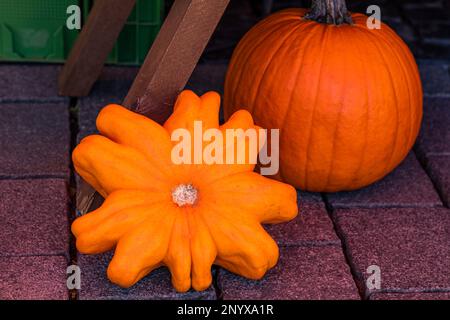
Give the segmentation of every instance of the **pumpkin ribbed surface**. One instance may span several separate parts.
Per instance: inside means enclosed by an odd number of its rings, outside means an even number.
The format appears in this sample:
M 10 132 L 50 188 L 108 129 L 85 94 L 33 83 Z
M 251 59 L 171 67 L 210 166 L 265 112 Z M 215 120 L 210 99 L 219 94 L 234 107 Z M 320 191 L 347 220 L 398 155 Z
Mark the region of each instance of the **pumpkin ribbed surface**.
M 258 24 L 245 35 L 234 52 L 226 78 L 224 104 L 226 119 L 236 110 L 242 108 L 250 111 L 257 125 L 267 128 L 280 128 L 280 171 L 277 178 L 305 190 L 327 192 L 356 189 L 370 184 L 382 178 L 396 167 L 406 156 L 416 139 L 422 118 L 422 88 L 417 66 L 411 52 L 401 39 L 384 23 L 380 29 L 371 30 L 366 26 L 367 16 L 360 14 L 351 14 L 354 24 L 330 25 L 304 19 L 305 9 L 288 9 L 272 15 Z

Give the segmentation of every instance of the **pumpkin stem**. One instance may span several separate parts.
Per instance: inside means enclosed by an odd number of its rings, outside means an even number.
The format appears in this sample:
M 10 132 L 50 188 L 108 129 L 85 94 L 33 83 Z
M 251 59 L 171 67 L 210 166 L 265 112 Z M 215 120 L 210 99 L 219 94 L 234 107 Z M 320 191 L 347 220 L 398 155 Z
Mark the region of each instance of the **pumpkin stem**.
M 176 204 L 180 207 L 187 205 L 194 205 L 198 197 L 198 192 L 196 188 L 192 185 L 190 184 L 181 184 L 172 190 L 172 199 L 175 204 Z
M 310 12 L 303 18 L 313 20 L 320 23 L 325 23 L 329 24 L 340 25 L 345 23 L 349 24 L 353 24 L 352 18 L 347 9 L 345 0 L 312 0 L 312 6 Z

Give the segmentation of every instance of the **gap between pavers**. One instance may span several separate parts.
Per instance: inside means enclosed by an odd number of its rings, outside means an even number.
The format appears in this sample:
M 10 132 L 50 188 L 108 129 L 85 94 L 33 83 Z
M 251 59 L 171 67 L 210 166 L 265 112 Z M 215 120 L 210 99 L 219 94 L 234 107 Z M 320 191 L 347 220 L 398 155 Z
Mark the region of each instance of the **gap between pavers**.
M 440 195 L 442 200 L 447 207 L 450 207 L 450 155 L 448 156 L 431 155 L 427 157 L 426 164 L 426 168 Z
M 450 291 L 450 275 L 448 271 L 450 256 L 450 209 L 442 208 L 416 208 L 338 209 L 333 212 L 333 219 L 344 241 L 345 248 L 359 288 L 363 291 L 366 297 L 374 293 L 366 289 L 365 283 L 370 275 L 366 272 L 368 267 L 372 265 L 380 266 L 381 272 L 381 291 Z
M 427 155 L 450 155 L 450 98 L 424 98 L 424 113 L 421 130 L 418 137 L 414 148 L 421 162 L 426 162 Z
M 293 221 L 277 225 L 266 225 L 266 229 L 280 246 L 280 257 L 277 265 L 271 270 L 260 281 L 247 280 L 223 269 L 219 271 L 218 285 L 221 298 L 226 300 L 249 299 L 361 299 L 344 255 L 340 240 L 336 234 L 331 220 L 328 215 L 327 210 L 320 194 L 302 192 L 298 192 L 299 216 Z
M 450 188 L 449 175 L 450 169 L 449 165 L 450 153 L 450 98 L 426 98 L 424 104 L 424 116 L 421 131 L 414 148 L 420 162 L 427 172 L 439 194 L 444 204 L 448 207 L 450 206 L 450 198 L 449 200 Z
M 60 67 L 56 65 L 30 64 L 0 64 L 0 71 L 0 134 L 3 138 L 0 142 L 0 188 L 2 192 L 0 196 L 0 234 L 2 238 L 0 246 L 0 267 L 2 271 L 0 283 L 0 299 L 68 299 L 68 292 L 66 284 L 66 269 L 68 265 L 68 206 L 69 201 L 67 183 L 69 175 L 69 146 L 70 142 L 69 119 L 67 109 L 69 98 L 57 96 L 57 77 Z

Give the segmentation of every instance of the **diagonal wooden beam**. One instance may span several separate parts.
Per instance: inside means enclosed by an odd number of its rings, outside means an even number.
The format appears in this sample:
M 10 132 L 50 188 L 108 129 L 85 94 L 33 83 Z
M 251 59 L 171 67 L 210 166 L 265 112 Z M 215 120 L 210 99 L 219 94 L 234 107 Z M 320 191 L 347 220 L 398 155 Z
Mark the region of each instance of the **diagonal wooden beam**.
M 143 114 L 161 123 L 170 115 L 175 98 L 184 87 L 189 79 L 198 61 L 228 4 L 230 0 L 176 0 L 173 5 L 129 92 L 123 103 L 127 107 Z M 90 186 L 86 182 L 82 181 L 77 198 L 77 208 L 81 215 L 95 209 L 102 203 L 102 197 Z
M 143 65 L 128 94 L 124 101 L 124 105 L 161 123 L 165 121 L 170 114 L 176 97 L 185 86 L 230 0 L 176 0 L 172 6 L 171 10 Z
M 101 71 L 109 53 L 111 52 L 122 29 L 135 4 L 136 0 L 95 0 L 94 5 L 84 26 L 59 76 L 58 82 L 59 94 L 65 96 L 79 97 L 88 95 L 93 85 L 100 75 Z

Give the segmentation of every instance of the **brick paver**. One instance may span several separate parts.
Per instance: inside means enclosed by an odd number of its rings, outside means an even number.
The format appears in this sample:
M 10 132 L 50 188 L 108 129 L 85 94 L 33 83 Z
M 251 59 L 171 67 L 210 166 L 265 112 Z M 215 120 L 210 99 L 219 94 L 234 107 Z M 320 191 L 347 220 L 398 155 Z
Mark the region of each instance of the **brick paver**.
M 450 98 L 429 98 L 424 100 L 424 116 L 421 131 L 417 140 L 415 149 L 421 161 L 425 161 L 427 156 L 433 154 L 443 154 L 450 155 Z
M 61 179 L 38 179 L 34 180 L 0 180 L 0 256 L 25 255 L 49 255 L 53 254 L 67 255 L 69 242 L 68 233 L 68 199 L 66 182 Z
M 413 27 L 416 31 L 421 51 L 421 56 L 424 56 L 428 58 L 448 59 L 450 55 L 450 34 L 449 30 L 450 24 L 450 11 L 447 2 L 447 8 L 443 8 L 443 6 L 445 1 L 434 0 L 436 1 L 423 1 L 419 2 L 408 0 L 410 1 L 397 1 L 402 10 L 402 14 Z
M 0 148 L 0 267 L 0 299 L 53 299 L 64 300 L 69 298 L 66 282 L 66 270 L 69 260 L 69 235 L 68 230 L 69 200 L 68 191 L 70 139 L 68 106 L 69 98 L 57 96 L 57 75 L 60 67 L 53 65 L 33 65 L 1 64 L 0 69 Z
M 38 101 L 42 102 L 53 101 L 61 101 L 68 102 L 68 98 L 58 96 L 57 79 L 61 67 L 57 65 L 33 64 L 0 64 L 0 101 Z
M 450 63 L 435 62 L 431 60 L 418 60 L 419 69 L 420 71 L 424 94 L 424 96 L 439 96 L 450 97 L 450 70 L 449 72 Z
M 0 105 L 0 176 L 7 177 L 46 176 L 61 177 L 69 177 L 69 159 L 70 139 L 68 105 L 63 103 L 33 103 L 23 102 L 21 103 L 8 103 Z
M 217 91 L 222 95 L 224 86 L 225 76 L 228 64 L 226 63 L 212 63 L 208 64 L 199 64 L 195 69 L 190 79 L 187 84 L 186 89 L 192 90 L 199 95 L 203 94 L 209 91 Z
M 442 199 L 447 207 L 450 207 L 450 155 L 448 156 L 430 155 L 427 160 L 427 169 Z
M 25 257 L 0 257 L 0 300 L 66 300 L 69 298 L 66 283 L 66 275 L 67 261 L 65 257 L 61 256 L 29 256 Z
M 408 45 L 409 43 L 412 50 L 417 50 L 415 46 L 411 45 L 413 43 L 416 41 L 416 35 L 415 31 L 411 25 L 404 23 L 401 18 L 397 15 L 396 16 L 392 15 L 389 16 L 384 18 L 383 17 L 382 21 L 395 31 Z M 366 5 L 367 7 L 367 3 L 365 3 Z
M 265 228 L 269 232 L 279 245 L 289 246 L 294 245 L 313 245 L 317 246 L 334 244 L 335 245 L 340 245 L 340 241 L 334 230 L 332 222 L 327 213 L 324 202 L 319 194 L 300 192 L 298 194 L 299 214 L 294 220 L 287 223 L 272 225 L 266 225 Z
M 78 101 L 79 110 L 78 119 L 79 130 L 78 141 L 90 134 L 96 133 L 95 121 L 100 110 L 105 106 L 109 104 L 121 104 L 133 82 L 134 78 L 138 72 L 138 68 L 131 67 L 127 68 L 113 67 L 109 66 L 105 67 L 99 79 L 94 86 L 89 96 L 81 98 Z
M 415 154 L 411 152 L 401 165 L 386 177 L 380 181 L 370 186 L 356 191 L 335 193 L 327 195 L 329 201 L 334 208 L 351 207 L 387 207 L 391 206 L 400 207 L 426 207 L 441 206 L 442 203 L 430 179 L 416 158 Z
M 449 271 L 450 253 L 450 210 L 445 208 L 392 208 L 390 209 L 338 209 L 335 213 L 336 223 L 339 231 L 344 239 L 346 250 L 361 288 L 365 287 L 365 281 L 369 275 L 365 272 L 370 265 L 378 265 L 381 270 L 381 290 L 409 290 L 422 291 L 435 289 L 450 291 L 450 275 Z
M 450 0 L 421 1 L 417 0 L 401 1 L 375 0 L 370 3 L 382 6 L 382 20 L 396 30 L 417 57 L 424 89 L 424 119 L 420 135 L 414 149 L 420 164 L 412 153 L 394 172 L 376 184 L 358 191 L 324 195 L 332 221 L 320 194 L 299 193 L 300 215 L 291 223 L 266 227 L 280 245 L 281 254 L 279 264 L 260 281 L 249 281 L 220 269 L 218 283 L 218 294 L 225 299 L 360 299 L 356 284 L 365 297 L 375 300 L 392 299 L 450 299 L 450 212 L 449 205 L 450 167 L 450 34 Z M 69 99 L 57 95 L 57 76 L 61 66 L 38 64 L 0 64 L 0 75 L 0 257 L 0 299 L 68 299 L 68 292 L 65 283 L 69 239 L 67 186 L 69 175 L 70 138 L 69 125 Z M 105 276 L 110 254 L 93 256 L 77 255 L 82 274 L 82 288 L 79 293 L 79 299 L 218 299 L 213 287 L 202 293 L 177 294 L 172 288 L 168 271 L 160 268 L 130 289 L 122 289 L 110 283 Z M 227 63 L 235 46 L 244 33 L 261 19 L 248 1 L 233 1 L 210 42 L 187 86 L 200 94 L 210 90 L 222 92 Z M 121 103 L 138 71 L 136 67 L 108 67 L 104 70 L 91 95 L 78 101 L 78 139 L 95 131 L 95 119 L 101 107 L 109 103 Z M 374 263 L 381 267 L 381 291 L 370 292 L 364 288 L 367 267 Z M 300 5 L 306 6 L 306 0 L 275 1 L 275 10 Z M 364 12 L 368 4 L 349 0 L 349 10 Z
M 176 292 L 171 285 L 169 272 L 164 267 L 156 270 L 129 289 L 123 289 L 112 283 L 107 279 L 106 272 L 107 266 L 111 258 L 111 253 L 107 253 L 100 255 L 78 255 L 78 264 L 80 267 L 82 275 L 81 282 L 82 282 L 78 297 L 82 300 L 97 300 L 116 299 L 120 300 L 131 299 L 144 300 L 153 299 L 205 299 L 212 300 L 216 299 L 215 290 L 211 287 L 203 292 L 198 292 L 192 291 L 182 294 Z
M 279 265 L 261 281 L 257 282 L 245 280 L 223 270 L 220 271 L 219 291 L 225 299 L 246 298 L 258 298 L 265 299 L 276 298 L 317 299 L 359 298 L 354 280 L 349 271 L 344 256 L 344 252 L 319 194 L 299 193 L 300 215 L 293 221 L 284 225 L 267 226 L 267 229 L 282 247 Z M 435 210 L 440 211 L 446 209 L 432 209 L 443 205 L 431 181 L 412 152 L 401 166 L 386 178 L 371 187 L 358 191 L 327 196 L 333 208 L 346 207 L 361 207 L 374 208 L 367 212 L 376 214 L 380 210 L 375 207 L 411 207 L 411 213 L 427 210 L 414 207 L 429 207 L 431 211 Z M 164 271 L 159 271 L 151 275 L 132 289 L 125 290 L 113 285 L 106 279 L 105 272 L 108 259 L 104 257 L 79 256 L 81 269 L 85 271 L 83 279 L 89 283 L 80 293 L 80 299 L 122 299 L 187 298 L 205 298 L 191 293 L 187 296 L 177 295 L 171 288 L 168 273 Z M 81 135 L 94 132 L 95 117 L 102 106 L 111 102 L 120 103 L 131 83 L 124 76 L 120 81 L 113 77 L 104 84 L 99 84 L 91 97 L 82 99 L 80 105 L 80 123 Z M 210 68 L 198 67 L 187 87 L 201 93 L 211 89 L 220 90 L 226 68 L 216 65 Z M 359 227 L 361 236 L 352 243 L 347 243 L 345 251 L 351 254 L 369 241 L 367 235 L 360 230 L 365 230 L 365 225 L 360 223 L 354 227 Z M 418 219 L 404 223 L 404 215 L 395 216 L 391 219 L 379 220 L 379 228 L 384 228 L 383 223 L 388 220 L 392 225 L 403 224 L 413 228 Z M 403 258 L 397 251 L 386 251 L 385 259 L 397 261 L 393 268 L 401 269 Z M 423 273 L 424 282 L 416 283 L 420 290 L 434 288 L 440 284 L 426 281 L 432 278 Z M 425 106 L 432 110 L 436 100 L 440 103 L 445 98 L 427 98 Z M 391 288 L 389 275 L 383 274 L 383 284 Z M 359 286 L 363 283 L 365 269 L 359 269 Z M 328 282 L 345 284 L 333 286 L 344 289 L 334 290 L 328 287 Z M 411 288 L 407 277 L 401 288 L 406 290 Z M 154 283 L 165 283 L 162 289 L 155 289 Z M 213 289 L 205 297 L 214 299 Z M 420 69 L 430 72 L 427 68 L 436 71 L 431 67 L 423 67 L 423 62 Z M 435 124 L 428 132 L 435 135 Z M 392 236 L 405 237 L 391 230 Z M 336 273 L 328 272 L 332 268 L 340 270 Z M 445 86 L 435 92 L 444 93 Z M 436 143 L 435 138 L 430 138 L 431 143 Z M 205 81 L 211 83 L 211 87 L 205 85 Z M 432 257 L 427 260 L 431 264 Z M 353 209 L 356 213 L 361 210 Z M 428 246 L 433 248 L 434 243 Z M 412 254 L 416 253 L 413 247 Z M 391 265 L 389 260 L 386 265 Z M 433 278 L 439 282 L 439 278 Z
M 324 247 L 283 247 L 280 251 L 280 258 L 276 267 L 268 272 L 262 280 L 258 281 L 247 280 L 223 270 L 220 271 L 218 282 L 225 300 L 247 299 L 293 299 L 297 300 L 306 299 L 360 299 L 358 292 L 343 255 L 342 250 L 339 246 L 328 246 Z

